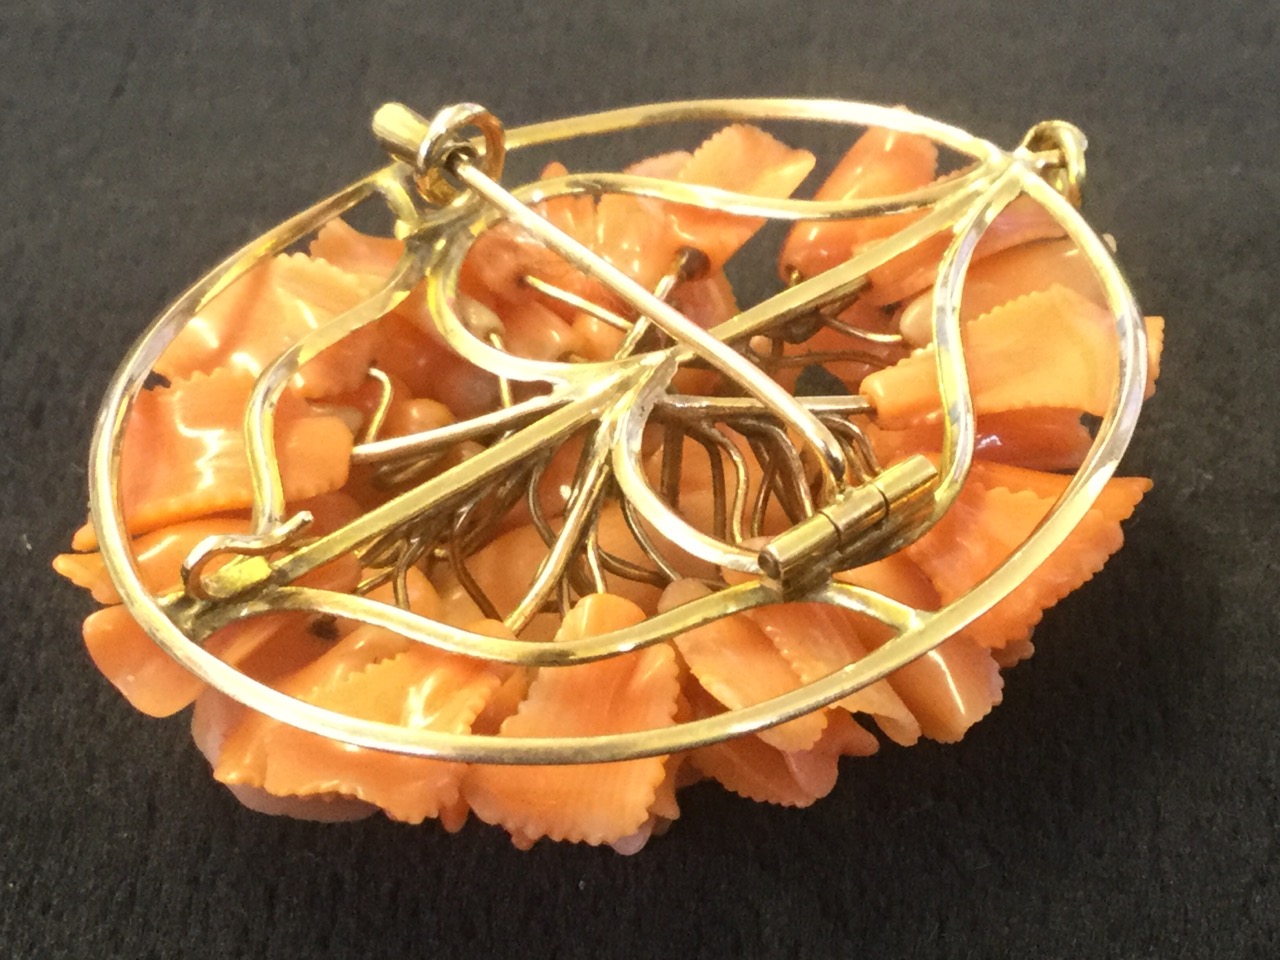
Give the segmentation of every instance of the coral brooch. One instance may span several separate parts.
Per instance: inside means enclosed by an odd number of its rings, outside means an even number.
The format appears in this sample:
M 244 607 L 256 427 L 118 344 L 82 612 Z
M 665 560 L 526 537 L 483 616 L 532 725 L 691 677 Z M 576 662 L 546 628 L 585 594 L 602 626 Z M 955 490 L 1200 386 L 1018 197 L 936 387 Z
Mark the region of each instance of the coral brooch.
M 1163 323 L 1141 315 L 1104 242 L 1078 216 L 1084 137 L 1066 122 L 1041 123 L 1012 151 L 904 110 L 835 101 L 727 100 L 650 105 L 506 130 L 483 108 L 460 104 L 426 120 L 394 103 L 376 112 L 373 131 L 392 162 L 247 244 L 166 308 L 125 358 L 104 399 L 90 460 L 91 519 L 54 567 L 105 605 L 85 621 L 87 650 L 103 673 L 140 711 L 163 717 L 194 704 L 193 734 L 217 778 L 253 809 L 329 821 L 373 814 L 459 829 L 470 815 L 505 828 L 520 847 L 544 837 L 637 850 L 678 816 L 678 788 L 707 777 L 753 800 L 804 807 L 832 790 L 840 758 L 925 738 L 956 741 L 1001 698 L 1001 670 L 1031 654 L 1031 633 L 1043 612 L 1102 568 L 1149 481 L 1112 477 L 1155 379 Z M 506 152 L 675 121 L 725 125 L 693 150 L 641 159 L 621 173 L 575 173 L 554 162 L 533 183 L 500 185 Z M 778 257 L 779 292 L 746 309 L 738 304 L 725 265 L 770 220 L 788 224 Z M 809 200 L 792 197 L 817 161 L 754 125 L 843 124 L 853 142 Z M 362 234 L 340 217 L 361 204 L 391 211 L 391 236 Z

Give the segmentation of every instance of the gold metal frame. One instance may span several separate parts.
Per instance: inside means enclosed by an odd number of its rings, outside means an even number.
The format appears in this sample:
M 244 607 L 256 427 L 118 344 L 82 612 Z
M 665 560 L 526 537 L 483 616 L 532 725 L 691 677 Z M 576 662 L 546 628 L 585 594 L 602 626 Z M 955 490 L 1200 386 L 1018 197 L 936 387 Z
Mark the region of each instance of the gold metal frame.
M 160 314 L 128 353 L 107 390 L 93 441 L 90 475 L 91 515 L 108 571 L 129 611 L 159 646 L 197 677 L 253 710 L 325 737 L 380 750 L 460 761 L 532 764 L 597 762 L 672 753 L 769 727 L 837 701 L 927 652 L 1005 597 L 1068 536 L 1113 473 L 1137 422 L 1146 376 L 1145 333 L 1140 313 L 1106 246 L 1077 213 L 1084 143 L 1078 130 L 1059 121 L 1039 125 L 1012 151 L 900 109 L 840 101 L 768 99 L 655 104 L 504 130 L 490 114 L 475 105 L 452 106 L 428 122 L 396 104 L 378 110 L 373 130 L 394 161 L 267 232 L 222 262 Z M 875 617 L 897 634 L 880 649 L 832 674 L 767 702 L 662 729 L 569 739 L 518 739 L 441 733 L 364 720 L 318 708 L 258 683 L 203 649 L 199 641 L 225 623 L 284 609 L 330 614 L 386 627 L 414 641 L 490 661 L 553 667 L 589 662 L 655 644 L 704 623 L 764 604 L 798 600 L 828 603 Z M 975 425 L 957 319 L 965 271 L 980 235 L 1006 205 L 1024 193 L 1046 208 L 1094 266 L 1114 318 L 1119 345 L 1112 398 L 1086 459 L 1050 513 L 1013 555 L 972 591 L 938 612 L 922 610 L 832 578 L 833 572 L 874 560 L 921 536 L 952 503 L 972 463 Z M 192 315 L 249 270 L 357 204 L 379 195 L 395 214 L 406 252 L 378 293 L 282 353 L 259 377 L 245 413 L 245 432 L 255 493 L 252 532 L 202 544 L 187 562 L 185 591 L 157 598 L 142 585 L 121 512 L 118 480 L 125 421 L 156 360 Z M 637 538 L 645 522 L 688 554 L 751 578 L 626 629 L 570 642 L 503 641 L 425 619 L 395 605 L 293 584 L 301 574 L 353 549 L 386 552 L 414 523 L 460 509 L 477 483 L 494 480 L 587 424 L 596 423 L 580 481 L 537 582 L 508 622 L 518 630 L 565 581 L 568 556 L 591 539 L 591 515 L 608 477 L 616 484 Z M 496 437 L 480 455 L 422 482 L 333 534 L 307 540 L 308 515 L 288 517 L 271 438 L 274 406 L 292 375 L 316 354 L 389 311 L 425 276 L 430 314 L 454 351 L 501 378 L 504 406 L 480 418 L 412 437 L 379 441 L 375 428 L 355 447 L 354 462 L 395 463 L 436 452 L 464 437 Z M 693 120 L 779 120 L 875 126 L 926 136 L 972 161 L 957 175 L 910 194 L 856 201 L 773 200 L 625 174 L 577 174 L 529 184 L 509 192 L 498 184 L 504 151 L 647 126 Z M 781 388 L 744 354 L 745 342 L 856 294 L 868 272 L 935 234 L 953 234 L 934 287 L 934 335 L 945 426 L 938 468 L 919 457 L 884 471 L 854 462 L 827 414 L 869 411 L 864 397 L 797 398 Z M 665 302 L 663 290 L 648 291 L 530 209 L 549 198 L 614 192 L 780 220 L 824 220 L 924 210 L 908 227 L 832 270 L 800 282 L 704 332 Z M 540 362 L 508 354 L 458 295 L 460 265 L 477 237 L 503 220 L 513 222 L 578 268 L 604 282 L 636 315 L 617 358 L 597 363 Z M 698 424 L 748 414 L 777 436 L 800 438 L 783 452 L 817 479 L 815 491 L 795 490 L 800 519 L 761 551 L 743 547 L 741 524 L 711 533 L 692 527 L 651 487 L 640 465 L 641 431 L 654 414 Z M 670 391 L 671 376 L 689 361 L 715 367 L 743 389 L 743 397 L 689 397 Z M 514 403 L 512 383 L 545 383 L 550 392 Z M 669 346 L 638 351 L 645 330 L 660 330 Z M 229 554 L 234 558 L 206 574 L 207 560 Z

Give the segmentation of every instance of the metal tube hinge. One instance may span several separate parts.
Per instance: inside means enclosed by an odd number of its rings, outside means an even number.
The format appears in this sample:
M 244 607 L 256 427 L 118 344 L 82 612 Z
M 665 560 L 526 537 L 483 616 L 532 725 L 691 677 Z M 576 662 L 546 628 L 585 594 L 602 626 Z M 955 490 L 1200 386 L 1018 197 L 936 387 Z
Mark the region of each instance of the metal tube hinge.
M 904 528 L 923 515 L 921 507 L 929 502 L 929 491 L 937 475 L 936 467 L 924 456 L 916 455 L 886 469 L 872 481 L 847 490 L 811 515 L 772 539 L 758 554 L 762 572 L 782 585 L 785 596 L 796 597 L 825 582 L 834 573 L 871 560 L 875 546 L 891 533 Z

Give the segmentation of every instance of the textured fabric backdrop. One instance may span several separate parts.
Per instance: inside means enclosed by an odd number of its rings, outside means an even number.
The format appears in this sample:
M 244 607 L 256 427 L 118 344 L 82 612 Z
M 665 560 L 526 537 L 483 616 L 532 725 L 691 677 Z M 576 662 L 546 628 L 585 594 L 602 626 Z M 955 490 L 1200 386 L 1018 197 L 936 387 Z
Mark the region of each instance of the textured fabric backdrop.
M 1267 3 L 774 3 L 317 3 L 7 2 L 0 13 L 0 590 L 0 954 L 17 957 L 646 956 L 1246 957 L 1280 955 L 1280 658 L 1277 654 L 1277 361 L 1280 17 Z M 366 128 L 372 107 L 394 97 L 422 108 L 476 99 L 511 123 L 686 95 L 816 95 L 904 104 L 1010 146 L 1035 119 L 1066 116 L 1091 135 L 1088 216 L 1118 239 L 1123 264 L 1147 310 L 1170 318 L 1162 390 L 1145 414 L 1125 470 L 1153 474 L 1157 485 L 1127 529 L 1129 544 L 1100 577 L 1045 618 L 1035 658 L 1008 674 L 1005 703 L 958 745 L 896 749 L 846 764 L 834 794 L 805 812 L 757 806 L 705 784 L 682 794 L 683 818 L 639 856 L 547 843 L 520 854 L 500 831 L 473 822 L 458 836 L 376 820 L 323 827 L 250 814 L 212 781 L 180 718 L 157 722 L 136 715 L 90 667 L 78 634 L 90 601 L 52 575 L 48 563 L 82 519 L 90 420 L 116 360 L 152 314 L 229 249 L 378 162 Z

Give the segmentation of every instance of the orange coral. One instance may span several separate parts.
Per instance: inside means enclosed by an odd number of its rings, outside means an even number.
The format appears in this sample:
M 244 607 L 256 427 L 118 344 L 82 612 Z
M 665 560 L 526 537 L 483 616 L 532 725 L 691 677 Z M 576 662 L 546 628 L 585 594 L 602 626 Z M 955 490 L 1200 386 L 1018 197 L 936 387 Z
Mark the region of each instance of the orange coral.
M 251 808 L 320 820 L 349 820 L 381 810 L 394 819 L 460 828 L 470 815 L 505 828 L 522 848 L 544 837 L 637 850 L 679 816 L 678 788 L 706 776 L 745 798 L 805 807 L 833 789 L 842 757 L 874 754 L 880 744 L 863 719 L 896 744 L 958 740 L 1002 698 L 1002 669 L 1031 654 L 1030 634 L 1045 610 L 1097 572 L 1122 541 L 1121 527 L 1151 484 L 1138 477 L 1107 482 L 1081 523 L 1035 572 L 982 616 L 914 662 L 822 709 L 746 736 L 672 755 L 574 766 L 487 766 L 401 755 L 337 743 L 250 711 L 186 673 L 131 618 L 86 525 L 54 568 L 106 606 L 85 620 L 85 643 L 96 665 L 141 712 L 163 717 L 195 702 L 193 736 L 220 780 Z M 515 740 L 655 731 L 768 701 L 830 676 L 893 640 L 895 632 L 877 619 L 809 601 L 756 607 L 600 661 L 553 667 L 515 666 L 438 650 L 381 627 L 295 611 L 240 618 L 205 638 L 203 647 L 254 679 L 316 707 L 405 728 Z M 1053 218 L 1023 197 L 996 218 L 976 247 L 959 314 L 977 426 L 975 460 L 955 503 L 930 532 L 900 552 L 836 575 L 838 581 L 874 590 L 928 615 L 972 590 L 1009 557 L 1049 512 L 1092 442 L 1085 415 L 1105 414 L 1114 387 L 1116 334 L 1095 276 Z M 141 584 L 159 598 L 180 594 L 183 562 L 208 537 L 247 533 L 253 502 L 242 415 L 256 376 L 284 349 L 366 300 L 404 252 L 400 240 L 366 236 L 337 219 L 320 229 L 307 253 L 270 258 L 203 307 L 163 354 L 155 370 L 171 381 L 140 393 L 124 429 L 119 493 Z M 498 408 L 500 383 L 455 355 L 435 331 L 421 285 L 389 312 L 304 365 L 277 405 L 274 443 L 289 509 L 314 515 L 305 536 L 324 536 L 401 493 L 408 481 L 350 461 L 385 400 L 380 439 L 424 434 Z M 837 323 L 786 349 L 775 378 L 794 389 L 809 352 L 828 379 L 868 398 L 874 411 L 852 421 L 884 465 L 918 453 L 937 459 L 943 440 L 929 289 L 950 235 L 938 235 L 878 268 Z M 513 629 L 485 615 L 509 616 L 553 552 L 547 541 L 563 528 L 584 443 L 579 433 L 538 463 L 539 486 L 513 505 L 482 497 L 475 511 L 505 511 L 478 543 L 459 525 L 462 555 L 445 564 L 432 552 L 369 563 L 346 554 L 299 580 L 298 585 L 368 597 L 480 635 L 515 642 Z M 739 311 L 723 265 L 761 227 L 761 221 L 653 199 L 610 195 L 553 197 L 537 207 L 545 218 L 651 289 L 674 269 L 686 247 L 704 255 L 670 287 L 668 301 L 704 329 Z M 634 321 L 614 294 L 512 226 L 503 223 L 476 238 L 459 278 L 463 293 L 493 311 L 506 351 L 537 360 L 608 359 L 625 336 L 603 311 Z M 599 570 L 575 555 L 564 566 L 572 590 L 530 620 L 518 639 L 571 643 L 631 626 L 741 578 L 681 551 L 643 517 L 633 524 L 615 501 L 592 511 Z M 814 156 L 740 123 L 723 129 L 692 153 L 667 153 L 632 166 L 634 173 L 773 198 L 788 197 L 813 169 Z M 745 430 L 711 453 L 688 434 L 674 510 L 704 531 L 726 511 L 711 474 L 742 460 L 744 493 L 766 538 L 790 526 L 796 507 L 768 488 L 771 466 L 765 441 Z M 816 194 L 822 200 L 888 197 L 938 182 L 936 146 L 916 136 L 871 129 L 855 143 Z M 788 235 L 779 260 L 785 277 L 823 272 L 922 216 L 914 211 L 889 216 L 798 224 Z M 655 490 L 665 485 L 664 428 L 655 424 L 643 435 L 644 473 Z M 686 368 L 674 380 L 678 393 L 721 391 L 716 373 Z M 1158 375 L 1164 321 L 1147 317 L 1149 393 Z M 481 451 L 484 436 L 458 444 L 423 469 L 441 470 Z M 869 334 L 848 350 L 850 326 Z M 544 177 L 568 174 L 553 163 Z

